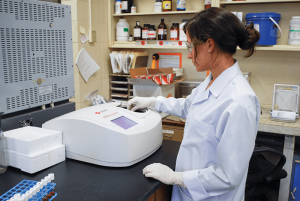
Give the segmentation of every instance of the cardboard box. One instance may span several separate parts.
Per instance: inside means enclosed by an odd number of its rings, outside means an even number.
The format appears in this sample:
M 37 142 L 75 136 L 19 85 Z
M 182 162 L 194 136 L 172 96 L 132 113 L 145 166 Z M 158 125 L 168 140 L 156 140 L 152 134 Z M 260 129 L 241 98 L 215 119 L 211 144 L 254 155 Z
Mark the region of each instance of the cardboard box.
M 133 96 L 146 97 L 158 97 L 156 96 L 171 97 L 169 96 L 175 97 L 175 84 L 183 80 L 178 80 L 170 84 L 164 85 L 158 85 L 157 83 L 150 79 L 135 79 L 134 77 L 137 75 L 153 75 L 157 74 L 164 73 L 170 74 L 173 73 L 173 68 L 152 69 L 149 69 L 145 67 L 141 67 L 143 68 L 130 69 L 130 72 L 131 78 L 128 78 L 128 82 L 133 84 Z

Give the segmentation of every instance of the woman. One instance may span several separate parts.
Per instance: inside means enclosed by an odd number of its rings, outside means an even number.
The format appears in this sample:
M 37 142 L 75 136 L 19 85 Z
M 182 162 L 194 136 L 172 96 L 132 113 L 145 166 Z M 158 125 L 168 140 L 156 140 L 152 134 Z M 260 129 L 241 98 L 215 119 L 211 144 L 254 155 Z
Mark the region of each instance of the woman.
M 238 63 L 232 56 L 236 51 L 237 46 L 244 50 L 249 50 L 246 58 L 253 54 L 255 45 L 259 38 L 259 33 L 254 29 L 252 24 L 245 27 L 236 16 L 229 12 L 218 8 L 211 8 L 200 12 L 187 22 L 184 28 L 187 38 L 188 58 L 192 60 L 197 72 L 210 70 L 211 74 L 196 88 L 192 92 L 186 99 L 182 98 L 177 99 L 160 97 L 143 98 L 137 97 L 129 101 L 128 108 L 135 104 L 134 110 L 154 105 L 156 110 L 178 116 L 186 119 L 184 135 L 177 158 L 175 172 L 163 164 L 151 164 L 144 168 L 143 172 L 146 177 L 152 177 L 166 184 L 173 185 L 172 200 L 194 200 L 243 201 L 249 161 L 254 148 L 260 113 L 260 104 L 254 92 L 240 70 Z

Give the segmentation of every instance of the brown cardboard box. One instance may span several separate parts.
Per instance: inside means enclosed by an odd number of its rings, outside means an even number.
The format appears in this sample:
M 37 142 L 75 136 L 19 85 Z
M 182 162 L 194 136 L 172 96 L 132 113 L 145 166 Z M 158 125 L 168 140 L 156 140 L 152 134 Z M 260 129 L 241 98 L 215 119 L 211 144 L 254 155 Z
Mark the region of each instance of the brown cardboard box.
M 168 97 L 170 93 L 171 97 L 175 97 L 175 84 L 183 80 L 177 80 L 170 84 L 164 85 L 159 85 L 154 81 L 150 79 L 135 79 L 134 77 L 137 75 L 153 75 L 163 73 L 169 73 L 167 74 L 173 73 L 173 68 L 152 69 L 149 69 L 145 67 L 140 67 L 142 68 L 130 69 L 130 72 L 131 78 L 128 78 L 128 82 L 133 84 L 133 96 L 146 97 L 155 97 L 159 96 Z
M 183 127 L 175 126 L 163 125 L 163 139 L 176 141 L 181 142 L 183 138 L 184 129 Z

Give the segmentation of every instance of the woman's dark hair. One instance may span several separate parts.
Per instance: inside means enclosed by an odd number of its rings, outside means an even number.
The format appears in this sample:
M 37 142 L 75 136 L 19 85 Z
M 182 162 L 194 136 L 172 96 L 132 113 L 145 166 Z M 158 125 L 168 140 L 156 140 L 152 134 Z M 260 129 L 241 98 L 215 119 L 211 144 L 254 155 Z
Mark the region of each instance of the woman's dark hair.
M 243 25 L 240 21 L 235 15 L 228 11 L 216 7 L 212 7 L 202 11 L 198 13 L 185 24 L 184 28 L 184 32 L 188 31 L 188 33 L 192 41 L 195 48 L 195 57 L 197 57 L 197 45 L 202 42 L 206 43 L 207 39 L 212 38 L 217 46 L 218 49 L 224 52 L 229 53 L 232 55 L 236 53 L 236 49 L 238 45 L 242 50 L 249 50 L 247 55 L 244 57 L 250 57 L 254 52 L 254 48 L 260 36 L 259 32 L 255 29 L 252 22 L 247 26 Z

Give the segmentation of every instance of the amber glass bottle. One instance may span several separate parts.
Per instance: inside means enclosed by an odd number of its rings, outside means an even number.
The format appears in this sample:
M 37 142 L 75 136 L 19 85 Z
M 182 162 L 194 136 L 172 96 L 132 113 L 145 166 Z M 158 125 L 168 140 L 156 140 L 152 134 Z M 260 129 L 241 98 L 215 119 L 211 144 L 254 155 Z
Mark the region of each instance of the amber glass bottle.
M 164 24 L 164 19 L 161 19 L 161 22 L 158 26 L 158 40 L 167 40 L 167 27 L 165 23 Z
M 138 21 L 136 21 L 136 26 L 134 28 L 134 41 L 138 40 L 142 40 L 142 27 L 140 26 L 140 22 Z

